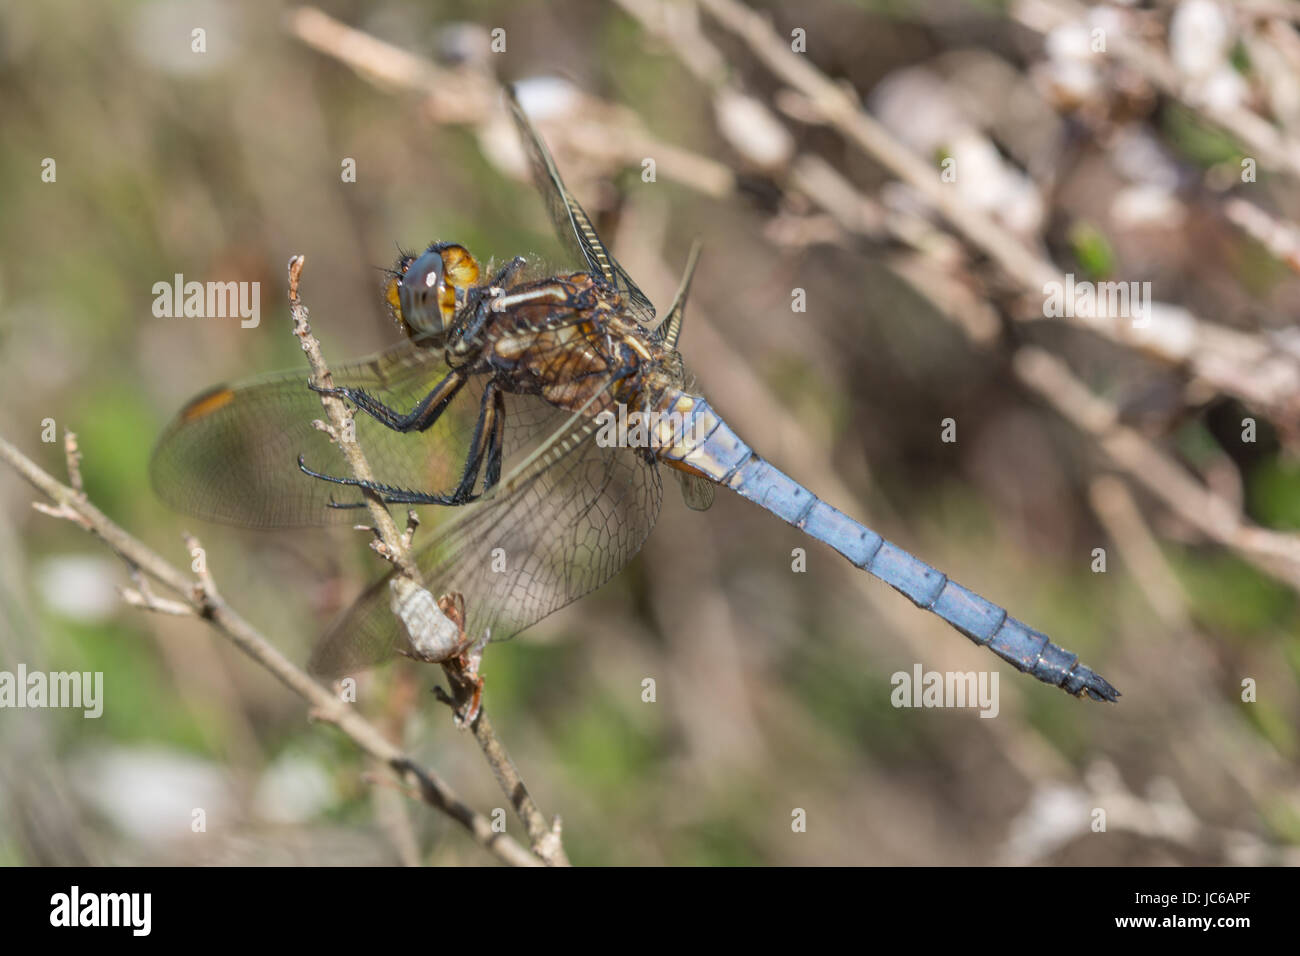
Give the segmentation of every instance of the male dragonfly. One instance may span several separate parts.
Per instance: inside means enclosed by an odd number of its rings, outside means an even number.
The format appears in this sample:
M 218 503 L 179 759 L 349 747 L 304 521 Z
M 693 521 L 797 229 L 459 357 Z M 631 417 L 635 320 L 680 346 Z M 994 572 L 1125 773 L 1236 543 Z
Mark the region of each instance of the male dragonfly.
M 355 521 L 363 486 L 390 504 L 452 508 L 456 513 L 415 556 L 430 593 L 463 596 L 466 633 L 506 639 L 611 579 L 640 548 L 657 518 L 661 500 L 661 466 L 676 472 L 690 507 L 707 508 L 716 485 L 734 491 L 838 552 L 1022 671 L 1077 696 L 1114 702 L 1120 692 L 1048 638 L 817 498 L 753 451 L 701 396 L 688 392 L 677 346 L 696 249 L 667 316 L 656 324 L 654 307 L 605 247 L 587 214 L 568 192 L 550 153 L 509 88 L 505 96 L 557 231 L 586 271 L 529 279 L 519 257 L 488 273 L 463 246 L 443 241 L 399 260 L 386 288 L 389 305 L 407 338 L 382 354 L 333 370 L 333 394 L 355 405 L 356 436 L 380 481 L 371 484 L 326 474 L 330 439 L 311 424 L 321 413 L 317 390 L 295 372 L 209 390 L 185 406 L 160 439 L 150 469 L 156 490 L 170 504 L 197 517 L 256 528 L 285 528 Z M 389 574 L 369 588 L 323 639 L 310 663 L 314 672 L 332 677 L 372 665 L 405 648 L 389 605 Z M 620 409 L 631 430 L 607 427 Z

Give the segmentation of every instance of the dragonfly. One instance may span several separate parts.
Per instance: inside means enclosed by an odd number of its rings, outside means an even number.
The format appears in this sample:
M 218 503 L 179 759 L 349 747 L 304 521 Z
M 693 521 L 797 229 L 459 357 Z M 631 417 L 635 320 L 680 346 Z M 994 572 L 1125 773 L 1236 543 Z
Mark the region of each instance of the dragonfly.
M 332 370 L 333 387 L 304 382 L 299 371 L 209 389 L 185 405 L 159 439 L 150 465 L 154 488 L 168 504 L 200 518 L 252 528 L 277 529 L 354 522 L 366 490 L 388 505 L 435 508 L 448 516 L 413 559 L 428 590 L 462 600 L 465 631 L 505 640 L 613 578 L 639 550 L 658 518 L 664 476 L 674 475 L 690 508 L 707 509 L 717 488 L 729 489 L 831 548 L 1022 672 L 1080 697 L 1114 702 L 1120 694 L 1110 683 L 1041 633 L 825 502 L 756 453 L 701 396 L 690 389 L 677 345 L 700 246 L 692 246 L 677 294 L 663 318 L 601 240 L 591 219 L 565 186 L 553 157 L 509 86 L 504 96 L 551 219 L 578 272 L 534 275 L 523 257 L 483 265 L 457 242 L 434 242 L 419 254 L 403 253 L 387 278 L 385 298 L 404 337 L 384 352 Z M 318 675 L 335 677 L 365 669 L 411 648 L 389 605 L 395 568 L 365 591 L 318 643 L 308 667 Z M 346 400 L 375 481 L 328 473 L 332 439 L 311 423 L 321 415 L 320 392 Z

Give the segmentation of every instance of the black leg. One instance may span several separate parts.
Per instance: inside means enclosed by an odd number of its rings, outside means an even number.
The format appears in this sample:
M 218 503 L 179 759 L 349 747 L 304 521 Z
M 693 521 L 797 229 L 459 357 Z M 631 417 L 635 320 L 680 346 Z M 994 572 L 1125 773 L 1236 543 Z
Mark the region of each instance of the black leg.
M 351 477 L 340 477 L 317 472 L 306 466 L 304 456 L 300 455 L 298 461 L 300 471 L 311 477 L 332 483 L 369 490 L 379 495 L 384 504 L 421 504 L 454 505 L 466 502 L 454 500 L 453 496 L 435 494 L 397 488 L 374 481 L 367 481 Z M 338 502 L 330 501 L 327 507 L 339 509 L 348 509 L 365 507 L 365 502 Z
M 501 447 L 504 424 L 504 405 L 500 389 L 490 380 L 484 391 L 468 458 L 460 482 L 450 495 L 437 494 L 398 488 L 377 482 L 348 477 L 333 476 L 313 471 L 307 467 L 303 456 L 299 456 L 298 463 L 301 471 L 311 477 L 337 484 L 369 490 L 379 495 L 386 504 L 408 504 L 461 505 L 469 503 L 481 497 L 473 492 L 486 453 L 488 462 L 486 490 L 498 481 L 501 464 Z M 362 502 L 342 503 L 330 502 L 330 508 L 354 508 L 364 506 Z
M 502 419 L 502 408 L 499 400 L 500 390 L 494 381 L 489 381 L 481 398 L 479 414 L 471 444 L 471 453 L 467 460 L 465 469 L 460 483 L 451 496 L 459 503 L 464 503 L 479 497 L 473 491 L 481 469 L 484 457 L 493 441 Z
M 499 483 L 502 464 L 505 419 L 504 402 L 504 393 L 498 390 L 494 397 L 495 409 L 495 415 L 487 452 L 487 459 L 482 492 L 486 493 Z
M 403 414 L 392 409 L 359 388 L 343 387 L 328 389 L 309 383 L 309 387 L 320 393 L 346 399 L 386 427 L 399 432 L 423 431 L 434 425 L 450 403 L 467 382 L 468 376 L 462 369 L 454 369 L 418 403 L 410 413 Z

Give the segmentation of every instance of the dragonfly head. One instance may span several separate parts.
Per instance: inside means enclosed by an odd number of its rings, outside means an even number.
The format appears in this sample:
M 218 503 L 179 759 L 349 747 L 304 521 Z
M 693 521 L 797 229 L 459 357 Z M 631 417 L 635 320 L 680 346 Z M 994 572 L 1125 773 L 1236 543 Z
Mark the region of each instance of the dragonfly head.
M 477 284 L 480 273 L 479 264 L 463 246 L 445 242 L 433 244 L 419 256 L 402 255 L 387 284 L 386 296 L 398 322 L 409 335 L 437 335 L 444 332 L 465 300 L 467 290 Z

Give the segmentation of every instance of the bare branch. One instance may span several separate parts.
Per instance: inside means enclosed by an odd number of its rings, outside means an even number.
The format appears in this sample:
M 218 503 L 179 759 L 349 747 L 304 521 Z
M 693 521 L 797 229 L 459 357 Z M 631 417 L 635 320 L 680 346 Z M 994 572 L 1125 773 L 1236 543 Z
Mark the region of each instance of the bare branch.
M 907 148 L 866 112 L 844 87 L 822 74 L 808 57 L 795 54 L 764 17 L 734 0 L 698 0 L 720 23 L 741 38 L 774 75 L 795 87 L 848 140 L 912 188 L 971 244 L 993 260 L 1030 295 L 1041 296 L 1046 285 L 1063 282 L 1064 276 L 1055 265 L 993 219 L 963 202 L 934 172 L 933 166 Z M 1071 319 L 1106 339 L 1176 365 L 1184 365 L 1214 387 L 1258 407 L 1285 415 L 1300 412 L 1300 358 L 1281 352 L 1263 338 L 1209 323 L 1183 310 L 1170 310 L 1152 317 L 1146 328 L 1135 328 L 1131 320 L 1096 310 L 1098 314 Z M 1023 321 L 1043 317 L 1027 313 L 1015 317 Z
M 359 714 L 287 659 L 259 632 L 222 599 L 209 591 L 206 606 L 195 592 L 195 583 L 184 573 L 110 520 L 83 496 L 54 478 L 0 437 L 0 458 L 59 507 L 46 511 L 75 521 L 104 540 L 122 558 L 183 598 L 187 605 L 206 619 L 222 635 L 309 704 L 313 713 L 336 726 L 366 753 L 390 767 L 405 783 L 416 788 L 423 800 L 461 824 L 476 841 L 508 865 L 535 866 L 538 860 L 506 834 L 494 832 L 490 821 L 467 805 L 434 771 L 419 766 Z
M 500 113 L 500 84 L 488 71 L 470 66 L 449 70 L 347 25 L 312 7 L 297 7 L 286 20 L 289 30 L 305 43 L 347 65 L 365 79 L 386 90 L 399 89 L 424 95 L 424 113 L 438 124 L 479 126 Z M 681 185 L 719 199 L 734 193 L 737 179 L 723 162 L 655 139 L 632 125 L 632 116 L 586 96 L 583 103 L 594 108 L 576 110 L 570 121 L 547 129 L 553 148 L 580 152 L 610 164 L 639 164 L 645 156 L 656 156 L 659 173 Z
M 1270 253 L 1295 271 L 1300 272 L 1300 230 L 1295 225 L 1280 221 L 1249 201 L 1239 198 L 1231 198 L 1224 202 L 1223 210 L 1226 218 L 1268 249 Z
M 66 462 L 70 485 L 77 494 L 84 494 L 84 487 L 80 469 L 81 455 L 75 433 L 67 429 L 64 442 Z
M 1093 393 L 1071 373 L 1065 363 L 1040 348 L 1026 346 L 1019 350 L 1012 361 L 1018 378 L 1050 402 L 1066 418 L 1094 439 L 1118 467 L 1168 504 L 1178 515 L 1210 538 L 1234 550 L 1265 571 L 1300 591 L 1300 536 L 1262 528 L 1251 524 L 1236 508 L 1200 484 L 1133 429 L 1120 423 L 1117 408 Z
M 1243 107 L 1218 108 L 1211 99 L 1191 95 L 1174 65 L 1162 50 L 1137 38 L 1125 35 L 1123 31 L 1110 31 L 1107 36 L 1108 48 L 1121 62 L 1139 74 L 1162 93 L 1177 100 L 1238 140 L 1262 166 L 1287 172 L 1293 176 L 1300 176 L 1300 143 L 1289 139 L 1263 117 Z M 1085 20 L 1087 9 L 1067 0 L 1025 0 L 1012 5 L 1011 16 L 1026 27 L 1041 33 L 1068 22 Z
M 1102 474 L 1093 479 L 1089 486 L 1089 498 L 1095 512 L 1126 562 L 1134 573 L 1132 577 L 1147 601 L 1169 628 L 1180 632 L 1190 628 L 1192 623 L 1184 591 L 1158 544 L 1127 485 L 1114 474 Z
M 409 633 L 413 627 L 425 630 L 449 621 L 459 632 L 460 640 L 452 642 L 453 652 L 445 658 L 427 658 L 443 664 L 450 679 L 463 676 L 481 690 L 481 680 L 477 676 L 477 658 L 472 661 L 463 653 L 471 642 L 463 632 L 463 621 L 448 613 L 447 597 L 436 602 L 437 612 L 411 554 L 410 543 L 419 520 L 409 513 L 406 529 L 400 532 L 379 494 L 363 488 L 377 540 L 372 546 L 398 567 L 398 578 L 391 582 L 399 605 L 408 609 L 413 601 L 428 614 L 399 613 L 398 618 Z M 549 865 L 570 865 L 559 841 L 558 824 L 550 828 L 533 800 L 476 697 L 473 709 L 464 717 L 499 783 L 529 832 L 533 852 Z M 289 297 L 294 334 L 298 337 L 312 369 L 314 382 L 321 387 L 330 388 L 333 383 L 318 341 L 311 332 L 307 309 L 298 293 L 305 258 L 299 254 L 289 261 Z M 375 479 L 358 441 L 336 441 L 355 477 L 365 482 Z M 341 399 L 327 394 L 320 395 L 335 435 L 348 435 L 349 410 Z M 410 633 L 412 647 L 441 646 L 442 638 L 422 639 L 423 634 Z M 481 644 L 469 650 L 481 654 Z M 440 612 L 443 622 L 435 620 Z

